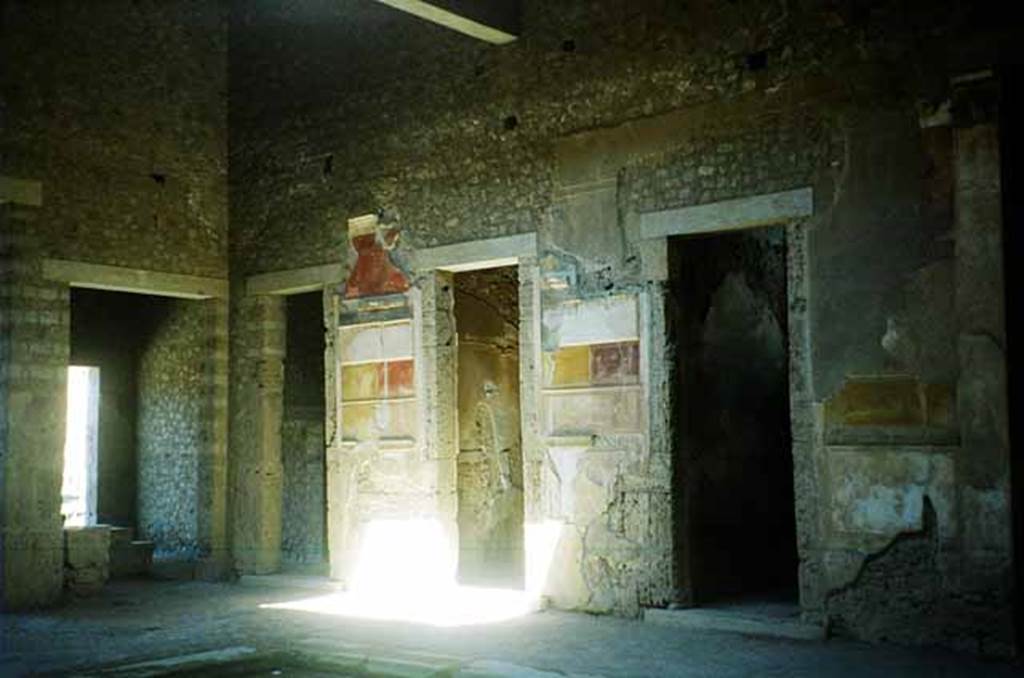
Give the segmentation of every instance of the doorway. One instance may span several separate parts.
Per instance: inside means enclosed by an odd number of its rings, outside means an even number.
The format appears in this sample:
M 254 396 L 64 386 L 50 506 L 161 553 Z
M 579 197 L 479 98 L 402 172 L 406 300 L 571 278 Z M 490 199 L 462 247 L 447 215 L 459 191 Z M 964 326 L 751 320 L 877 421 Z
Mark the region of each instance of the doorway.
M 70 294 L 70 365 L 88 365 L 96 369 L 93 429 L 93 522 L 114 527 L 118 545 L 151 540 L 158 560 L 194 560 L 201 551 L 199 529 L 201 467 L 207 457 L 208 424 L 211 414 L 207 345 L 210 330 L 208 306 L 202 301 L 128 292 L 72 287 Z M 69 434 L 76 414 L 68 410 Z
M 518 272 L 514 265 L 456 273 L 454 277 L 454 311 L 457 336 L 457 392 L 458 438 L 457 478 L 459 551 L 457 578 L 462 585 L 514 588 L 524 587 L 524 540 L 523 467 L 520 417 Z
M 673 237 L 669 242 L 671 292 L 668 313 L 676 360 L 673 389 L 675 554 L 679 602 L 685 605 L 720 605 L 749 600 L 795 604 L 798 597 L 792 449 L 789 404 L 785 228 L 777 226 L 731 232 Z
M 325 400 L 324 396 L 325 366 L 324 359 L 325 341 L 322 291 L 290 295 L 285 299 L 286 329 L 281 446 L 283 474 L 282 507 L 282 566 L 285 571 L 303 574 L 326 575 L 329 569 L 327 552 L 325 418 Z
M 98 425 L 100 393 L 100 371 L 98 367 L 72 365 L 67 368 L 67 386 L 66 421 L 61 498 L 61 511 L 64 527 L 81 527 L 95 525 L 97 521 Z
M 1024 136 L 1021 132 L 1019 121 L 1024 113 L 1024 97 L 1018 88 L 1009 84 L 1019 82 L 1018 76 L 1024 75 L 1024 65 L 1005 66 L 1000 76 L 1003 82 L 999 124 L 1003 216 L 1004 280 L 1005 325 L 1007 329 L 1008 413 L 1020 412 L 1023 371 L 1022 367 L 1019 330 L 1020 304 L 1013 302 L 1012 290 L 1020 289 L 1019 281 L 1023 274 L 1016 265 L 1024 254 L 1024 241 L 1020 230 L 1024 224 Z M 1015 594 L 1014 614 L 1019 653 L 1024 646 L 1024 461 L 1019 453 L 1014 453 L 1014 445 L 1024 439 L 1024 418 L 1010 415 L 1009 419 L 1011 479 L 1011 501 L 1013 524 L 1013 551 Z

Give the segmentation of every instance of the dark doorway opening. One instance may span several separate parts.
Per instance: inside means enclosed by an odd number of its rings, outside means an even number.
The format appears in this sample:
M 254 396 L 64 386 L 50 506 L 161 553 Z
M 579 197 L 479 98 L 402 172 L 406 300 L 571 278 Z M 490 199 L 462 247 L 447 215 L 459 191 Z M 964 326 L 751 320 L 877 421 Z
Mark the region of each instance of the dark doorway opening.
M 673 387 L 675 553 L 679 603 L 686 605 L 722 604 L 739 600 L 797 602 L 797 561 L 789 398 L 785 228 L 779 226 L 726 233 L 672 238 L 669 249 L 671 289 L 669 304 L 669 330 L 674 343 L 676 371 Z
M 202 498 L 200 488 L 210 416 L 207 340 L 211 333 L 209 306 L 204 301 L 73 287 L 70 294 L 70 364 L 99 368 L 95 468 L 95 522 L 111 526 L 111 576 L 134 576 L 148 572 L 152 560 L 172 576 L 190 576 L 192 563 L 204 553 L 198 518 Z
M 326 530 L 326 480 L 324 363 L 325 335 L 322 291 L 293 295 L 286 298 L 286 345 L 284 371 L 282 442 L 283 487 L 282 496 L 282 569 L 293 573 L 326 575 L 329 571 Z
M 524 539 L 523 472 L 520 417 L 518 273 L 516 267 L 500 267 L 455 274 L 454 280 L 455 318 L 457 334 L 457 372 L 458 450 L 457 473 L 459 549 L 458 582 L 464 585 L 516 588 L 524 587 Z
M 1024 437 L 1024 418 L 1013 414 L 1020 411 L 1022 392 L 1022 373 L 1019 326 L 1022 321 L 1019 301 L 1015 299 L 1013 290 L 1019 289 L 1023 275 L 1019 263 L 1024 255 L 1024 238 L 1021 233 L 1024 223 L 1024 137 L 1021 131 L 1020 119 L 1024 112 L 1024 96 L 1016 85 L 1024 75 L 1024 67 L 1017 65 L 1003 68 L 1001 73 L 1002 91 L 999 126 L 1002 169 L 1003 222 L 1005 291 L 1004 298 L 1006 312 L 1009 428 L 1010 432 L 1011 495 L 1014 535 L 1015 615 L 1018 649 L 1024 648 L 1024 461 L 1014 448 Z

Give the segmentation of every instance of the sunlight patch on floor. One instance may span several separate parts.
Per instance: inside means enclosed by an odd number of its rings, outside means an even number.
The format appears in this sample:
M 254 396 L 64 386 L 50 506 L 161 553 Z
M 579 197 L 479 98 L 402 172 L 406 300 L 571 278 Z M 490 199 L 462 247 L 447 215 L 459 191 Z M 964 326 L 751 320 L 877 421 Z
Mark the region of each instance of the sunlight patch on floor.
M 363 619 L 411 622 L 440 627 L 453 627 L 495 623 L 523 616 L 539 609 L 539 601 L 525 592 L 516 590 L 453 586 L 421 591 L 414 595 L 405 592 L 388 595 L 380 591 L 348 591 L 292 601 L 260 605 L 261 609 L 281 609 Z
M 284 602 L 259 605 L 261 609 L 292 610 L 344 617 L 378 620 L 404 621 L 442 627 L 452 627 L 493 623 L 524 616 L 541 608 L 541 594 L 561 527 L 560 523 L 544 523 L 526 527 L 527 565 L 527 590 L 462 586 L 455 582 L 454 550 L 443 527 L 434 520 L 381 520 L 368 523 L 362 535 L 360 553 L 354 568 L 349 590 Z

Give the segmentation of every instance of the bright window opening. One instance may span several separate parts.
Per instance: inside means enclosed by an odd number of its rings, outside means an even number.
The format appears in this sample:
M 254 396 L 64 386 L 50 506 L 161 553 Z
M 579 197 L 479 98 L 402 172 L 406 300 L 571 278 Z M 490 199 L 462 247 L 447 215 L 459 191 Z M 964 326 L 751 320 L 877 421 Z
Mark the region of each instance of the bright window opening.
M 66 430 L 62 490 L 62 512 L 65 527 L 92 525 L 96 524 L 97 463 L 99 391 L 99 367 L 70 366 L 68 370 L 67 390 Z

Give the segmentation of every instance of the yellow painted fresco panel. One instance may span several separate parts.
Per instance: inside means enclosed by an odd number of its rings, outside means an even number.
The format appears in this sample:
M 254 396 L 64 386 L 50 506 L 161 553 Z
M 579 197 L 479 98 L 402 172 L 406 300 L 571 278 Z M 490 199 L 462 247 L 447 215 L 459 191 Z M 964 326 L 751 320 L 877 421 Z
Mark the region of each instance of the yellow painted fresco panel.
M 345 365 L 342 369 L 342 400 L 346 401 L 370 399 L 383 397 L 383 382 L 384 362 L 353 365 Z
M 372 403 L 342 405 L 342 437 L 347 440 L 363 441 L 372 438 L 376 427 L 376 411 L 377 405 Z
M 559 349 L 547 356 L 548 385 L 556 387 L 583 386 L 590 385 L 590 348 L 586 346 L 574 346 Z

